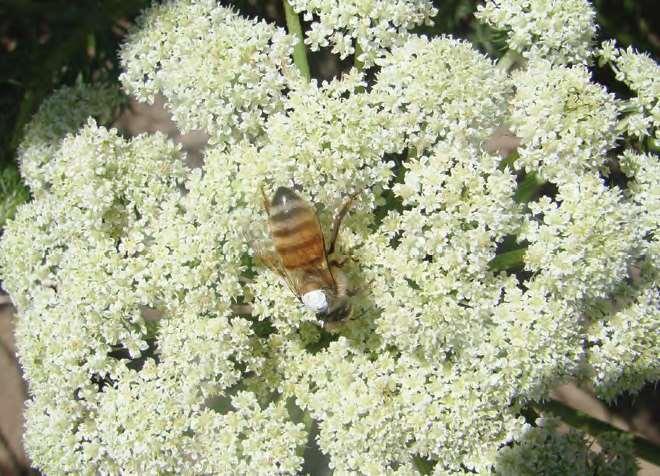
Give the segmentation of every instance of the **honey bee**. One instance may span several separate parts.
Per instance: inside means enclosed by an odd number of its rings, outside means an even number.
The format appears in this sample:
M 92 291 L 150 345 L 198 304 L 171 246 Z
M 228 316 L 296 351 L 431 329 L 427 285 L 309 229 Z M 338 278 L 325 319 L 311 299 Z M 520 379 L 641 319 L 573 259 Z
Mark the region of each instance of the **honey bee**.
M 265 264 L 282 277 L 292 291 L 305 306 L 314 312 L 326 323 L 338 322 L 347 318 L 350 313 L 348 282 L 346 275 L 341 269 L 342 263 L 329 257 L 333 255 L 342 220 L 350 207 L 355 196 L 351 196 L 345 201 L 334 219 L 331 238 L 326 249 L 324 235 L 314 208 L 290 188 L 279 187 L 269 202 L 262 188 L 263 204 L 267 214 L 270 234 L 274 243 L 275 253 L 260 256 Z

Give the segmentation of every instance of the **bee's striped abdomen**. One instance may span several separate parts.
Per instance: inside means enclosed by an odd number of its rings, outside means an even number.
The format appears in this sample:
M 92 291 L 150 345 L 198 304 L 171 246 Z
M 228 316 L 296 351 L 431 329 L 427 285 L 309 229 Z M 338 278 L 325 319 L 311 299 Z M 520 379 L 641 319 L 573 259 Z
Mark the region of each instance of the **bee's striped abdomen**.
M 285 268 L 289 270 L 324 267 L 325 263 L 325 252 L 323 235 L 314 209 L 304 200 L 289 188 L 279 186 L 270 205 L 269 225 L 274 244 Z

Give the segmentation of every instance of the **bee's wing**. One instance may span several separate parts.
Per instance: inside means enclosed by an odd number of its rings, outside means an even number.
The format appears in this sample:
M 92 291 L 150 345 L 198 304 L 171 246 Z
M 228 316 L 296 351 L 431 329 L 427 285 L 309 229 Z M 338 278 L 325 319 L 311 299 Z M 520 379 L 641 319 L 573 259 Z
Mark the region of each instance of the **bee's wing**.
M 316 265 L 308 267 L 303 270 L 287 270 L 284 266 L 280 256 L 274 252 L 264 252 L 260 251 L 256 253 L 256 257 L 259 263 L 269 268 L 281 277 L 294 295 L 300 300 L 300 296 L 305 292 L 306 285 L 314 282 L 321 287 L 331 289 L 337 293 L 337 285 L 333 274 L 325 258 Z
M 255 255 L 259 263 L 271 269 L 275 273 L 281 276 L 287 286 L 296 297 L 300 300 L 300 277 L 291 272 L 287 271 L 282 264 L 280 257 L 275 253 L 258 250 Z
M 329 289 L 336 293 L 337 291 L 337 284 L 333 274 L 329 266 L 328 267 L 327 259 L 323 259 L 318 265 L 312 267 L 306 271 L 309 276 L 313 276 L 316 280 L 321 282 L 323 285 L 322 287 Z
M 337 291 L 337 284 L 328 261 L 328 256 L 325 236 L 321 226 L 319 218 L 315 208 L 310 204 L 304 200 L 306 206 L 314 216 L 320 242 L 314 253 L 317 256 L 321 258 L 313 265 L 306 270 L 307 274 L 315 277 L 323 283 L 323 287 Z

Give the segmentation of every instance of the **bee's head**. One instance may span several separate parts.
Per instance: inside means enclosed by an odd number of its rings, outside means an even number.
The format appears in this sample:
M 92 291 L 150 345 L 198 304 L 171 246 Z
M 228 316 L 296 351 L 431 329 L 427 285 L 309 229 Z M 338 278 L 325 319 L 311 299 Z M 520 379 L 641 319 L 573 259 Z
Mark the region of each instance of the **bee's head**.
M 312 311 L 324 320 L 334 314 L 342 308 L 346 307 L 346 298 L 345 293 L 339 293 L 334 280 L 332 282 L 332 286 L 330 286 L 326 275 L 318 272 L 309 272 L 304 275 L 299 297 L 306 308 Z M 344 275 L 340 270 L 334 269 L 336 279 Z M 333 276 L 328 274 L 331 280 Z
M 312 311 L 323 321 L 327 323 L 344 320 L 350 312 L 350 307 L 346 298 L 338 296 L 329 289 L 318 289 L 302 294 L 301 299 L 306 308 Z

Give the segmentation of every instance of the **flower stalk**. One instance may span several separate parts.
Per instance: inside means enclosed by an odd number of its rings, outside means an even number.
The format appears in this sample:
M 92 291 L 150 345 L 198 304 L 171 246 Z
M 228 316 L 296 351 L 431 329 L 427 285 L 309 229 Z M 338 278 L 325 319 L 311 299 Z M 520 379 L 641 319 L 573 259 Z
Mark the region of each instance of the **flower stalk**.
M 303 34 L 299 17 L 297 13 L 293 9 L 288 0 L 283 0 L 283 5 L 288 32 L 296 37 L 298 41 L 294 47 L 293 59 L 295 64 L 300 70 L 303 76 L 308 82 L 311 78 L 309 64 L 307 58 Z

